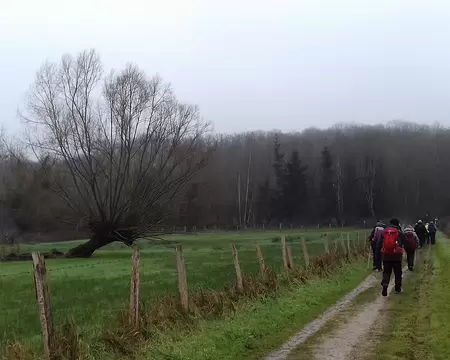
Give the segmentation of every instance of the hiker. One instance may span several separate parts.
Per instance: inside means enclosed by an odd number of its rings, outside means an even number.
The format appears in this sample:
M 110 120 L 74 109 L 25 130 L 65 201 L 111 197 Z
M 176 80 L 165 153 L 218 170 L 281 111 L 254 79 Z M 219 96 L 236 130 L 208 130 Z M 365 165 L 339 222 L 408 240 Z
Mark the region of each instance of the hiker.
M 422 221 L 423 220 L 418 220 L 414 228 L 414 230 L 417 235 L 419 239 L 419 248 L 421 248 L 423 247 L 428 236 L 428 232 L 425 226 Z
M 431 245 L 435 245 L 436 241 L 436 235 L 437 229 L 434 223 L 434 221 L 429 222 L 428 231 Z
M 410 225 L 409 225 L 405 227 L 404 231 L 405 239 L 404 248 L 406 252 L 407 258 L 408 270 L 413 271 L 414 266 L 415 254 L 417 247 L 418 249 L 419 243 L 419 239 L 412 226 Z
M 369 241 L 372 249 L 373 259 L 373 270 L 377 271 L 381 271 L 382 269 L 381 243 L 381 237 L 383 233 L 385 226 L 381 221 L 377 221 L 377 222 L 371 233 L 369 237 Z
M 394 218 L 390 220 L 390 224 L 385 229 L 381 237 L 383 260 L 383 278 L 381 283 L 382 287 L 382 295 L 387 297 L 387 292 L 388 286 L 392 272 L 393 271 L 395 275 L 395 292 L 400 295 L 402 288 L 402 267 L 403 247 L 405 243 L 405 236 L 401 229 L 399 220 Z
M 429 225 L 428 221 L 425 225 L 426 231 L 427 229 L 427 234 L 426 243 L 429 244 L 430 242 L 430 238 L 428 230 L 429 226 Z

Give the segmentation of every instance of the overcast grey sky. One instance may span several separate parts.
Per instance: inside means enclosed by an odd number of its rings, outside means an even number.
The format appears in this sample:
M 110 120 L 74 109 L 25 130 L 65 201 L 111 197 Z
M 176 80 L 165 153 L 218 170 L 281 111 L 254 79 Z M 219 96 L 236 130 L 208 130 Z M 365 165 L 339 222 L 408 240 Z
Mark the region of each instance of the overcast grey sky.
M 378 123 L 398 119 L 426 123 L 440 122 L 450 126 L 450 1 L 399 0 L 174 0 L 0 0 L 0 122 L 11 130 L 18 129 L 16 110 L 42 62 L 47 59 L 57 60 L 65 53 L 76 53 L 84 49 L 97 48 L 106 68 L 121 67 L 130 60 L 151 74 L 158 73 L 171 82 L 179 99 L 199 105 L 204 118 L 213 122 L 216 130 L 229 132 L 262 129 L 300 130 L 312 126 L 324 127 L 340 122 Z

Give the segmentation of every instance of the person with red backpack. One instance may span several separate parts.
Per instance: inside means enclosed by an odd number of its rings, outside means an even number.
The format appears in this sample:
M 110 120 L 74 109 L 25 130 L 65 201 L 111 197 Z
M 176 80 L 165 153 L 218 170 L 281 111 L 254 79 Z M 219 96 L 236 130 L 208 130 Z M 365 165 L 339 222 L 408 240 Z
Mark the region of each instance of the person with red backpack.
M 368 239 L 370 243 L 372 249 L 373 259 L 373 270 L 379 271 L 379 273 L 382 269 L 382 258 L 380 242 L 385 226 L 381 221 L 377 221 L 377 222 Z
M 395 278 L 395 293 L 400 294 L 402 290 L 402 266 L 403 248 L 406 242 L 405 236 L 401 229 L 399 220 L 394 218 L 390 222 L 389 226 L 386 227 L 381 238 L 383 261 L 383 278 L 381 283 L 382 287 L 382 295 L 387 297 L 387 292 L 388 286 L 392 272 L 394 272 Z
M 414 266 L 415 254 L 416 250 L 419 246 L 419 239 L 412 226 L 410 225 L 409 225 L 404 228 L 405 241 L 404 248 L 406 252 L 407 258 L 408 270 L 413 271 Z

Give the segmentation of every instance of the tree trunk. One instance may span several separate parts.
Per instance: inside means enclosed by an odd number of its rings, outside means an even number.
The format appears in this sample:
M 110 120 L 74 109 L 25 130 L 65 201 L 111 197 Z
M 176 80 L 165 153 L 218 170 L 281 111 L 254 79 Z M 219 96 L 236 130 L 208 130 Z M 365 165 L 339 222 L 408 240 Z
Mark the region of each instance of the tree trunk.
M 249 215 L 250 215 L 248 211 L 249 195 L 249 190 L 250 172 L 251 162 L 252 156 L 251 158 L 251 153 L 250 151 L 249 158 L 247 171 L 246 188 L 245 200 L 244 217 L 244 225 L 247 226 L 249 221 Z
M 239 228 L 241 229 L 242 222 L 241 209 L 241 194 L 240 183 L 240 173 L 238 173 L 237 186 L 237 193 L 238 211 L 238 220 Z
M 115 241 L 116 240 L 111 238 L 111 237 L 94 234 L 88 241 L 73 248 L 68 251 L 65 257 L 74 258 L 88 258 L 92 256 L 95 251 L 106 245 Z

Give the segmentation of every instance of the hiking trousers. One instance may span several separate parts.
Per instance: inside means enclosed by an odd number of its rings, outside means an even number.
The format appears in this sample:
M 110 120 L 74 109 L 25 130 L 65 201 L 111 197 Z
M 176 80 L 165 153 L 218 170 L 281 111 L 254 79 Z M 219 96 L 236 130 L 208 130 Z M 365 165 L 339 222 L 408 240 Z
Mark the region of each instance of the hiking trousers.
M 392 272 L 394 272 L 395 278 L 395 291 L 401 291 L 402 283 L 402 262 L 400 261 L 383 261 L 383 273 L 382 286 L 386 285 L 387 286 L 389 284 Z
M 371 242 L 371 246 L 373 254 L 373 268 L 379 270 L 383 269 L 382 268 L 382 258 L 381 249 L 378 249 L 375 242 Z
M 415 260 L 415 249 L 411 249 L 411 250 L 406 249 L 406 254 L 408 267 L 409 269 L 413 269 Z
M 434 232 L 430 232 L 429 236 L 430 238 L 431 245 L 435 245 L 436 243 L 436 233 Z
M 423 235 L 419 236 L 419 243 L 420 247 L 423 247 L 425 243 L 427 237 L 426 235 Z

